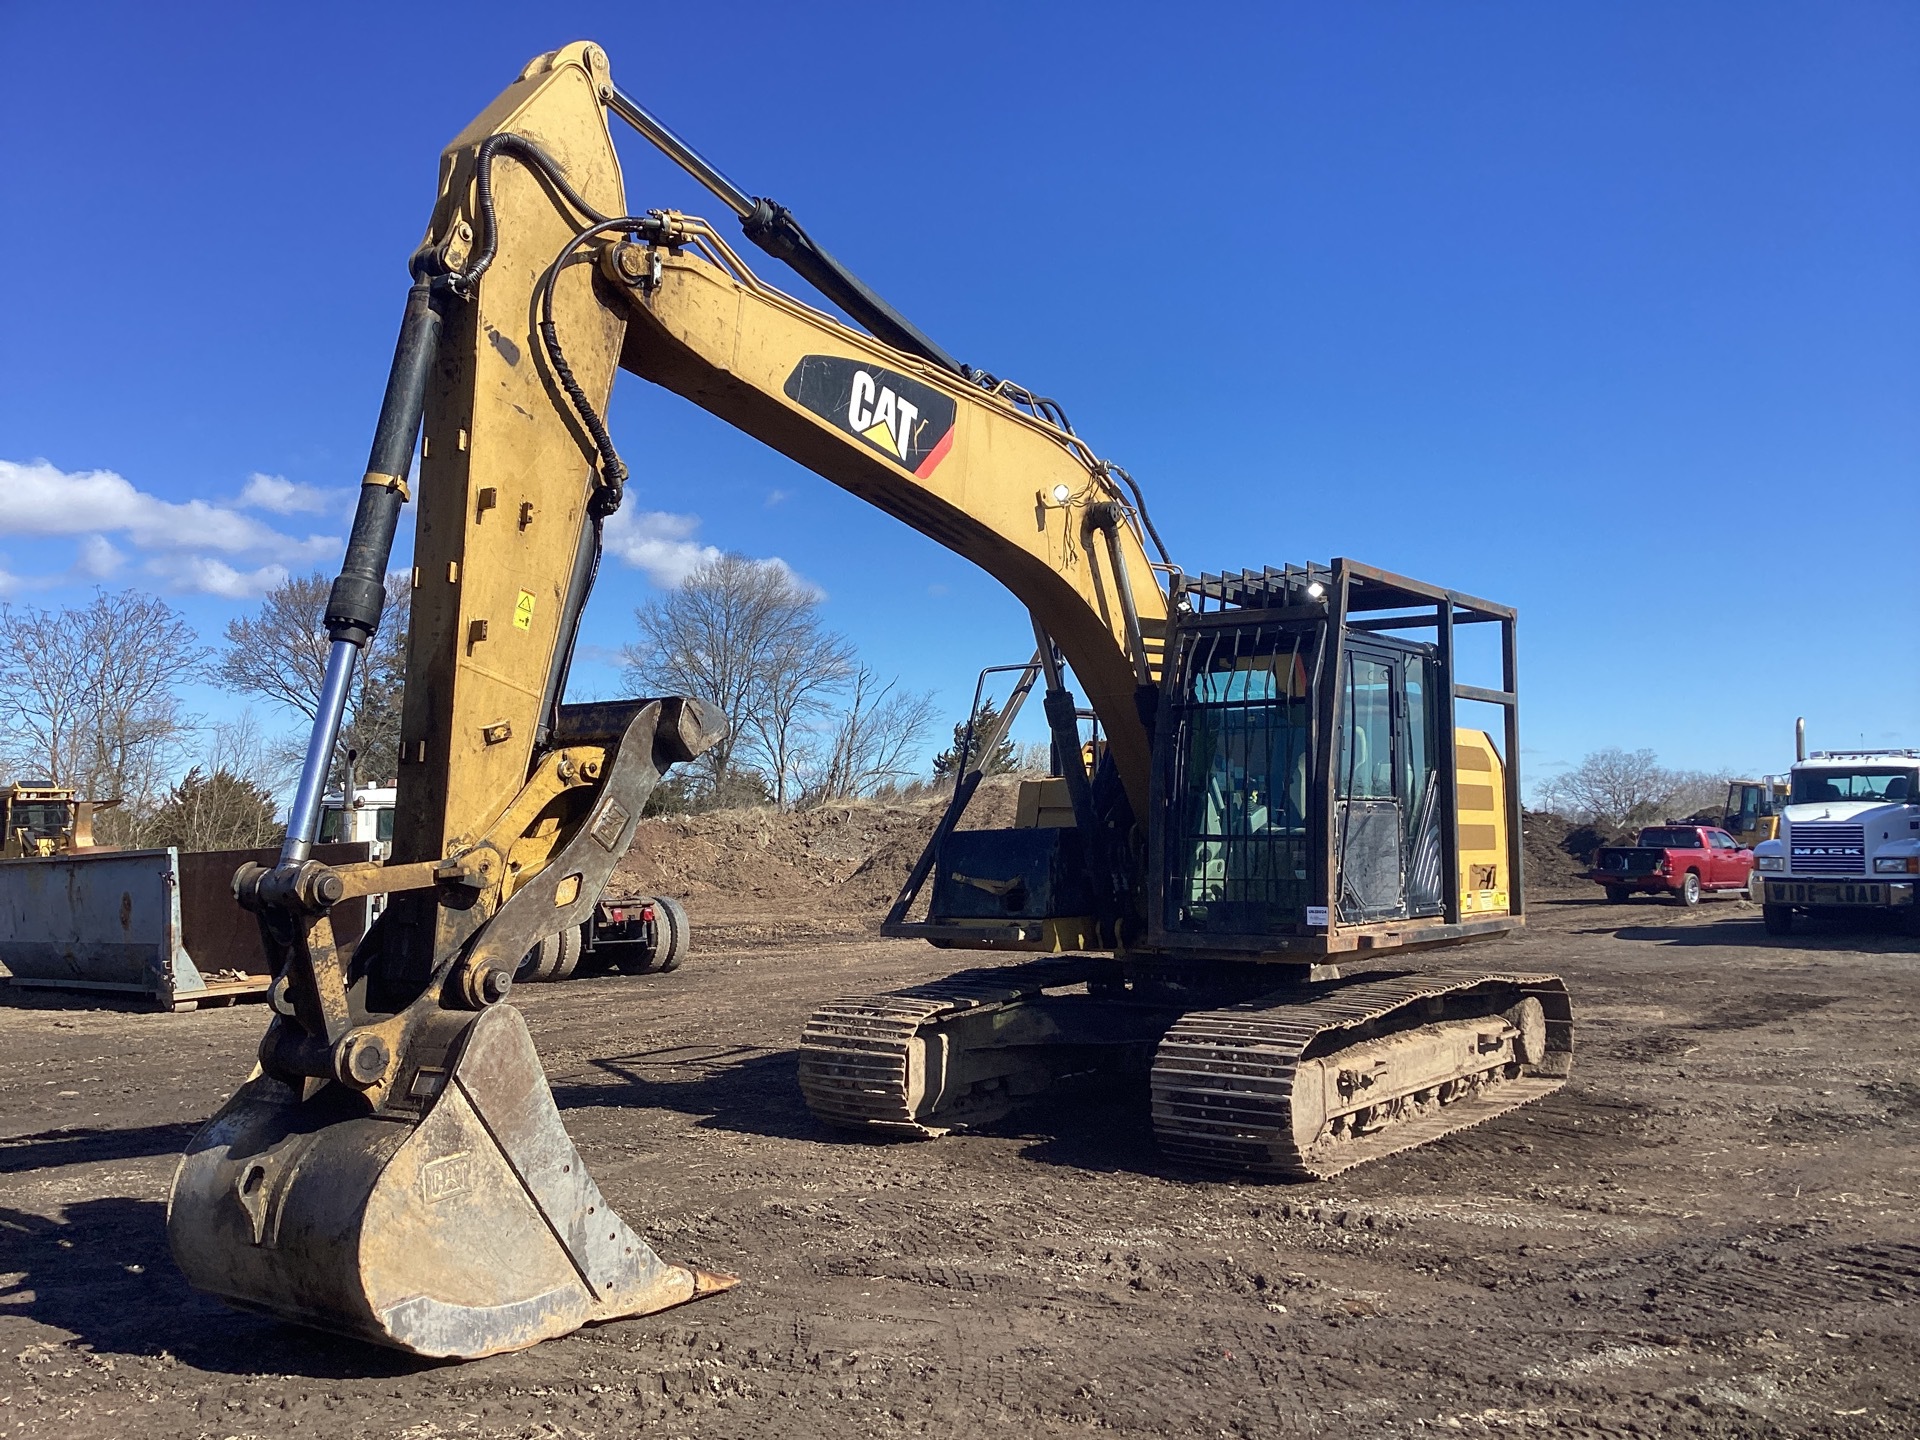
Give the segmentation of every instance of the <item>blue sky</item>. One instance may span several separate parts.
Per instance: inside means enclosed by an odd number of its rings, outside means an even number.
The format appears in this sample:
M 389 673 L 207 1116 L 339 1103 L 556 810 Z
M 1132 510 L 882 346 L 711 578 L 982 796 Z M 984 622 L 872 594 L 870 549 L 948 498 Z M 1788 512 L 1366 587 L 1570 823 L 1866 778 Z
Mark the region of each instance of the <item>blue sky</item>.
M 57 5 L 18 0 L 0 10 L 0 124 L 13 139 L 0 250 L 9 285 L 0 384 L 0 583 L 17 602 L 61 603 L 100 583 L 160 589 L 212 637 L 280 567 L 331 569 L 368 440 L 440 148 L 533 55 L 576 37 L 604 42 L 618 80 L 753 192 L 771 195 L 955 355 L 1063 400 L 1082 435 L 1141 479 L 1175 558 L 1191 571 L 1349 556 L 1520 606 L 1525 767 L 1536 778 L 1600 746 L 1653 747 L 1669 765 L 1754 771 L 1782 766 L 1800 713 L 1816 745 L 1920 743 L 1914 552 L 1920 500 L 1920 9 L 1898 4 L 1287 4 L 1248 6 L 712 6 L 670 10 L 569 5 Z M 828 616 L 879 667 L 961 709 L 980 665 L 1024 657 L 1024 617 L 985 575 L 681 401 L 623 377 L 610 418 L 646 513 L 655 564 L 678 543 L 779 556 L 826 592 Z M 603 570 L 578 681 L 606 695 L 649 572 L 617 561 Z M 618 126 L 632 210 L 669 205 L 722 219 L 718 204 Z M 215 716 L 236 702 L 203 690 L 194 705 Z

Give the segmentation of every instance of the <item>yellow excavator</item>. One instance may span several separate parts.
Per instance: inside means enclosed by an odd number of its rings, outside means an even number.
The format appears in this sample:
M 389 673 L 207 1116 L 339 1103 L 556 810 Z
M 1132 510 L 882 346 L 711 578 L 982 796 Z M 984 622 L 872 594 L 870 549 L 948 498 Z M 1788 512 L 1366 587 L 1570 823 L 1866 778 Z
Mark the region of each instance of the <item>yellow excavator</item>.
M 1518 790 L 1502 759 L 1518 753 L 1514 611 L 1348 560 L 1196 576 L 1171 563 L 1130 476 L 1089 449 L 1054 402 L 955 360 L 850 274 L 779 205 L 747 195 L 614 85 L 602 49 L 579 42 L 537 59 L 445 149 L 345 560 L 330 597 L 328 675 L 279 863 L 242 869 L 235 891 L 257 917 L 276 975 L 257 1071 L 193 1141 L 174 1179 L 167 1226 L 189 1281 L 238 1305 L 432 1356 L 482 1356 L 725 1289 L 732 1278 L 661 1260 L 606 1204 L 565 1130 L 509 986 L 527 948 L 588 916 L 662 772 L 715 744 L 721 722 L 697 696 L 564 704 L 573 638 L 627 474 L 603 418 L 617 367 L 674 391 L 981 566 L 1027 606 L 1037 643 L 1014 688 L 1042 688 L 1057 773 L 1023 798 L 1015 828 L 960 831 L 955 824 L 981 777 L 971 768 L 885 925 L 949 948 L 1021 953 L 929 986 L 826 1003 L 805 1026 L 798 1082 L 822 1121 L 873 1136 L 929 1136 L 990 1120 L 1024 1097 L 1093 1070 L 1145 1076 L 1160 1144 L 1176 1159 L 1256 1176 L 1310 1178 L 1430 1140 L 1555 1090 L 1570 1069 L 1573 1024 L 1564 984 L 1550 974 L 1429 972 L 1379 962 L 1523 924 Z M 394 836 L 387 864 L 326 866 L 309 855 L 343 702 L 359 653 L 377 629 L 397 521 L 416 503 L 412 613 Z M 732 209 L 749 239 L 796 271 L 857 323 L 845 324 L 759 280 L 715 228 L 682 212 L 628 209 L 607 118 L 629 122 Z M 1456 679 L 1454 634 L 1472 623 L 1496 626 L 1505 672 L 1497 690 Z M 350 955 L 332 940 L 330 907 L 371 892 L 391 898 Z M 1504 743 L 1454 723 L 1460 699 L 1496 706 Z M 1087 746 L 1078 686 L 1104 740 Z

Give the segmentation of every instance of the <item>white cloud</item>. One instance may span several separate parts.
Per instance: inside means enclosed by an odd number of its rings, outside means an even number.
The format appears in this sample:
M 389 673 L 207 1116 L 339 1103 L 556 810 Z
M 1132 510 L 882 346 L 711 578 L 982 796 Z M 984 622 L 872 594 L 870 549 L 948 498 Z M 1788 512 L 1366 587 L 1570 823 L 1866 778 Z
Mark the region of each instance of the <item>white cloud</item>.
M 282 515 L 303 514 L 333 514 L 342 511 L 347 496 L 344 489 L 319 487 L 291 481 L 279 476 L 254 473 L 249 478 L 237 502 L 240 507 L 259 509 Z
M 125 561 L 126 556 L 102 535 L 94 534 L 85 537 L 80 543 L 78 555 L 73 568 L 77 576 L 98 580 L 108 578 L 118 571 Z
M 146 573 L 160 581 L 167 589 L 205 594 L 232 599 L 256 598 L 290 578 L 285 566 L 269 564 L 244 572 L 215 557 L 190 555 L 169 555 L 152 558 L 143 567 Z
M 174 503 L 138 489 L 129 481 L 112 471 L 63 472 L 44 460 L 23 464 L 0 460 L 0 490 L 7 502 L 0 510 L 0 535 L 53 536 L 119 532 L 141 549 L 212 550 L 229 553 L 304 547 L 322 539 L 295 540 L 236 510 L 197 499 Z M 337 546 L 338 538 L 324 541 Z
M 664 589 L 676 586 L 702 564 L 720 557 L 720 548 L 698 542 L 692 538 L 700 524 L 698 516 L 621 509 L 608 519 L 603 530 L 603 544 L 606 551 L 630 566 L 642 570 L 653 584 Z
M 64 472 L 43 459 L 24 463 L 0 460 L 0 536 L 78 539 L 78 555 L 69 576 L 8 577 L 11 589 L 107 578 L 122 568 L 128 556 L 107 537 L 114 536 L 142 555 L 144 571 L 172 589 L 236 598 L 254 597 L 286 577 L 289 566 L 318 564 L 340 555 L 341 537 L 311 534 L 303 538 L 285 534 L 233 505 L 202 500 L 170 501 L 142 490 L 113 471 Z M 284 506 L 278 513 L 308 508 L 310 497 L 325 493 L 266 476 L 254 476 L 239 503 Z

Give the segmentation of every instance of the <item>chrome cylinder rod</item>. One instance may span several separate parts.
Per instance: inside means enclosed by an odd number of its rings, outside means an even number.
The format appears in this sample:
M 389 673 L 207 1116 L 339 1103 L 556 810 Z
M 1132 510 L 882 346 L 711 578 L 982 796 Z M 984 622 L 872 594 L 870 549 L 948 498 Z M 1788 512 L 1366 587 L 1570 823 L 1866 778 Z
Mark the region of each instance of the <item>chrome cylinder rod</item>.
M 641 134 L 708 189 L 743 220 L 755 210 L 755 201 L 683 140 L 631 98 L 612 85 L 607 85 L 601 95 L 609 109 Z
M 330 647 L 319 703 L 279 859 L 281 865 L 299 864 L 308 859 L 319 825 L 323 797 L 360 647 L 349 640 L 335 640 Z

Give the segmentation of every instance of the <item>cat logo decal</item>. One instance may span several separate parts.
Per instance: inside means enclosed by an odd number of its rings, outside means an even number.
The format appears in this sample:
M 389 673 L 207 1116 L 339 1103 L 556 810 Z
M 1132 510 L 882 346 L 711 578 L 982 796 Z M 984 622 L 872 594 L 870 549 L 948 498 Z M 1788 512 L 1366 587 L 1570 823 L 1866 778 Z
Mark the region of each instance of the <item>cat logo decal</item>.
M 880 367 L 841 357 L 811 355 L 803 357 L 785 383 L 784 394 L 802 407 L 862 441 L 921 479 L 929 477 L 951 450 L 956 411 L 954 399 L 916 379 Z

